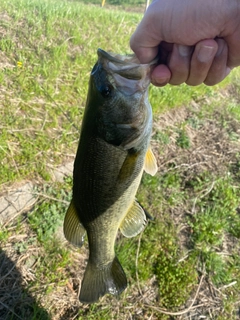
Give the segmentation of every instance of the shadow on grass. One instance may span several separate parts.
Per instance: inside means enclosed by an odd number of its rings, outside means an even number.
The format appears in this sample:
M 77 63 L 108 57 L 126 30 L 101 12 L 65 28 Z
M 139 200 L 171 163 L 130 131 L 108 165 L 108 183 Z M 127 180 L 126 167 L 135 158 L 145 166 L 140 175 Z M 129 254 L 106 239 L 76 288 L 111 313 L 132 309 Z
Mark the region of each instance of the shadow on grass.
M 34 297 L 28 291 L 23 284 L 23 279 L 14 262 L 9 259 L 5 253 L 5 252 L 0 249 L 0 320 L 20 320 L 18 319 L 27 320 L 50 320 L 50 316 L 48 315 L 47 311 L 38 305 Z

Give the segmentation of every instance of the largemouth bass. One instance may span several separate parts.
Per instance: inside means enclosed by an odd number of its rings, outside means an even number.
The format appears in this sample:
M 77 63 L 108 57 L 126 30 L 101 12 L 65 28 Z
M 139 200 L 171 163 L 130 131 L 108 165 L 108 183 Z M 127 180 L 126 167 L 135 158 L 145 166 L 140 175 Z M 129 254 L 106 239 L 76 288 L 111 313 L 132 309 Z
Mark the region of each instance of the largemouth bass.
M 64 232 L 66 239 L 77 246 L 82 246 L 86 231 L 89 245 L 89 259 L 81 286 L 79 301 L 86 303 L 93 303 L 106 293 L 119 294 L 128 286 L 126 276 L 115 254 L 114 247 L 118 229 L 127 237 L 134 237 L 144 229 L 146 218 L 143 208 L 134 199 L 144 170 L 153 175 L 157 172 L 156 160 L 150 148 L 150 139 L 152 128 L 152 114 L 151 107 L 148 101 L 148 87 L 150 83 L 151 65 L 141 64 L 134 55 L 124 56 L 114 54 L 98 49 L 98 60 L 91 72 L 88 95 L 82 125 L 79 144 L 74 164 L 73 181 L 73 196 L 64 221 Z

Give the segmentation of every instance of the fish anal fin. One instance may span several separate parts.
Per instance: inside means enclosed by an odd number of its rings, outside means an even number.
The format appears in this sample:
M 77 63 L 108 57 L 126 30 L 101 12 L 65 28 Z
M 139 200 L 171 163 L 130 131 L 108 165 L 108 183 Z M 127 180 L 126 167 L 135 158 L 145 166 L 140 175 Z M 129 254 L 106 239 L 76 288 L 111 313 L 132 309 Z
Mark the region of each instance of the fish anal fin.
M 127 286 L 127 281 L 126 276 L 119 261 L 116 256 L 113 261 L 109 264 L 100 268 L 93 264 L 89 261 L 87 266 L 81 286 L 81 289 L 79 298 L 80 302 L 85 303 L 93 303 L 98 301 L 100 297 L 101 297 L 108 293 L 115 295 L 119 295 Z
M 145 213 L 143 209 L 139 204 L 138 202 L 134 201 L 126 216 L 125 217 L 120 226 L 120 230 L 122 234 L 126 237 L 130 238 L 135 236 L 139 234 L 144 228 L 146 224 L 146 217 Z
M 157 166 L 157 162 L 155 157 L 151 149 L 152 148 L 149 148 L 146 153 L 144 165 L 144 168 L 145 172 L 153 176 L 157 173 L 158 168 Z
M 80 247 L 83 245 L 84 239 L 86 232 L 79 220 L 76 209 L 73 203 L 73 201 L 71 201 L 64 220 L 64 226 L 63 226 L 65 238 L 71 243 L 76 246 Z

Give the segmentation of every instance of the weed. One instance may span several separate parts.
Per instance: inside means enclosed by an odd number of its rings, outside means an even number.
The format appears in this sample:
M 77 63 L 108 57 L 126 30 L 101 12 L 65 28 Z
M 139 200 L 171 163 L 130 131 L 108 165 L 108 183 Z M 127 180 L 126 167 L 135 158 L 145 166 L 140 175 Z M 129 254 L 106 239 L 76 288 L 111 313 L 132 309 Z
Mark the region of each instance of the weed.
M 38 205 L 29 216 L 28 220 L 31 227 L 36 233 L 39 241 L 42 242 L 48 241 L 55 233 L 56 229 L 62 224 L 63 219 L 66 212 L 67 206 L 70 201 L 71 197 L 71 192 L 69 192 L 69 189 L 65 189 L 61 188 L 60 192 L 56 189 L 55 189 L 50 186 L 45 186 L 43 190 L 36 190 L 36 193 L 43 195 L 43 199 L 41 201 Z M 48 200 L 49 198 L 54 200 L 50 201 Z
M 238 205 L 239 191 L 232 184 L 231 177 L 227 176 L 216 180 L 214 185 L 206 196 L 197 202 L 199 213 L 192 216 L 189 221 L 192 231 L 192 237 L 193 255 L 195 254 L 199 256 L 207 272 L 211 277 L 212 281 L 217 285 L 230 282 L 233 278 L 233 274 L 231 271 L 231 258 L 226 257 L 222 254 L 223 246 L 226 246 L 226 233 L 231 233 L 235 236 L 238 236 L 239 226 L 239 218 L 236 211 Z
M 58 239 L 50 239 L 47 241 L 45 241 L 44 250 L 39 256 L 38 263 L 38 267 L 35 274 L 36 278 L 35 283 L 32 283 L 32 285 L 40 285 L 44 278 L 45 285 L 44 288 L 45 294 L 50 294 L 54 290 L 56 290 L 56 286 L 60 287 L 61 286 L 65 286 L 68 280 L 66 276 L 65 272 L 63 272 L 64 268 L 69 267 L 71 263 L 69 250 L 68 250 L 62 246 Z
M 169 135 L 167 133 L 160 131 L 158 131 L 154 134 L 153 139 L 155 140 L 162 144 L 166 145 L 170 143 Z
M 190 148 L 190 140 L 187 134 L 185 129 L 183 128 L 182 128 L 178 130 L 178 136 L 176 140 L 176 144 L 180 147 L 186 149 Z
M 9 233 L 7 229 L 1 226 L 0 227 L 0 241 L 2 245 L 6 242 L 9 236 Z

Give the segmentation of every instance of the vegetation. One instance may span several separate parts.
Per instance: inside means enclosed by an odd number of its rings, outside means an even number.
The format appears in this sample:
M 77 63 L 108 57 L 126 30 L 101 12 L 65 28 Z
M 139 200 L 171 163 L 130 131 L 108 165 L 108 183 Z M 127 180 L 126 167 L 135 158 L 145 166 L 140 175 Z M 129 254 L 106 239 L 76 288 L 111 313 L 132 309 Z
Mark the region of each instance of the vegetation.
M 125 6 L 134 6 L 136 9 L 136 6 L 143 5 L 147 4 L 145 0 L 106 0 L 104 5 L 109 5 L 120 6 L 124 5 Z M 100 0 L 74 0 L 72 1 L 77 1 L 81 2 L 85 4 L 92 4 L 99 5 L 103 2 Z
M 33 208 L 20 212 L 15 219 L 3 222 L 0 232 L 0 312 L 2 319 L 57 319 L 198 319 L 202 318 L 223 320 L 239 318 L 240 272 L 239 250 L 240 246 L 240 187 L 240 146 L 239 71 L 237 70 L 222 84 L 212 87 L 167 86 L 163 88 L 150 87 L 149 94 L 154 113 L 154 124 L 152 147 L 158 161 L 159 171 L 155 177 L 144 174 L 137 197 L 140 202 L 154 218 L 140 236 L 129 240 L 119 235 L 116 244 L 116 252 L 127 275 L 129 283 L 127 290 L 119 297 L 106 296 L 98 303 L 89 306 L 80 304 L 78 300 L 79 289 L 87 258 L 87 244 L 81 249 L 74 248 L 63 239 L 62 230 L 63 218 L 71 197 L 72 180 L 70 175 L 60 182 L 54 180 L 53 171 L 61 164 L 73 161 L 77 146 L 91 68 L 96 60 L 97 47 L 121 53 L 129 52 L 129 37 L 142 17 L 138 12 L 141 1 L 107 1 L 103 9 L 99 1 L 94 5 L 89 5 L 90 1 L 40 0 L 2 0 L 0 4 L 0 118 L 0 159 L 1 193 L 12 189 L 23 180 L 32 180 L 35 186 L 33 192 L 37 201 Z

